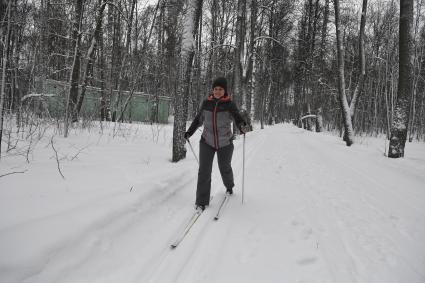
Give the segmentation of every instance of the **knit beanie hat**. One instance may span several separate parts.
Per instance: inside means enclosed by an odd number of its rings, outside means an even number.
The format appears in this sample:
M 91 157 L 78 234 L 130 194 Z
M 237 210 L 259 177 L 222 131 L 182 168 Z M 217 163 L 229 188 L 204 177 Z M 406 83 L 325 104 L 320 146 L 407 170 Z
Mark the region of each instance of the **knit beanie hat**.
M 223 88 L 225 91 L 226 94 L 227 92 L 227 82 L 226 78 L 223 77 L 219 77 L 217 78 L 213 81 L 212 88 L 214 88 L 218 86 Z

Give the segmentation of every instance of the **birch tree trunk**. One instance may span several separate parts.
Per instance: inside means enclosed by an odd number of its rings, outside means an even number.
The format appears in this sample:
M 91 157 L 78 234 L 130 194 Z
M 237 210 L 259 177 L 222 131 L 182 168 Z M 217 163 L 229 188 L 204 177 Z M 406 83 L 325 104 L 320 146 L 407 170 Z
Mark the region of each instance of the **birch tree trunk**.
M 253 104 L 252 102 L 255 100 L 253 96 L 254 92 L 253 91 L 253 81 L 252 83 L 254 69 L 255 59 L 255 48 L 256 44 L 255 39 L 255 35 L 258 11 L 257 0 L 252 0 L 250 8 L 251 9 L 250 18 L 250 28 L 249 51 L 247 67 L 245 75 L 243 81 L 243 94 L 246 98 L 246 108 L 248 115 L 250 115 L 250 120 L 253 116 L 251 114 L 252 113 L 251 109 Z
M 350 113 L 350 109 L 348 103 L 345 91 L 344 56 L 344 52 L 341 32 L 340 21 L 340 15 L 339 0 L 334 0 L 335 18 L 336 33 L 337 45 L 337 51 L 338 73 L 338 86 L 339 98 L 341 106 L 344 128 L 346 135 L 346 139 L 345 141 L 347 146 L 351 146 L 354 142 L 352 125 Z
M 367 0 L 363 0 L 362 9 L 361 20 L 359 34 L 359 67 L 360 69 L 358 81 L 353 94 L 350 104 L 350 118 L 352 123 L 354 129 L 354 118 L 356 106 L 359 96 L 363 89 L 365 74 L 365 61 L 364 40 L 364 36 L 366 20 L 367 6 Z M 347 138 L 346 132 L 344 132 L 344 136 L 343 138 L 345 142 Z
M 234 58 L 233 86 L 233 95 L 235 102 L 241 105 L 241 108 L 246 108 L 246 93 L 242 91 L 242 81 L 243 69 L 244 51 L 246 27 L 246 0 L 238 0 L 237 10 L 236 33 L 236 46 Z
M 404 157 L 404 152 L 407 135 L 408 122 L 409 118 L 409 99 L 411 96 L 413 89 L 413 61 L 414 57 L 413 46 L 413 0 L 400 0 L 399 42 L 399 76 L 397 98 L 391 130 L 391 134 L 388 155 L 391 158 L 397 158 Z
M 177 162 L 186 157 L 186 153 L 184 135 L 186 128 L 186 123 L 188 115 L 188 106 L 192 68 L 195 46 L 195 39 L 199 25 L 199 21 L 202 9 L 203 0 L 189 0 L 188 5 L 188 11 L 184 22 L 183 31 L 183 37 L 181 49 L 182 50 L 181 59 L 181 69 L 178 76 L 181 77 L 183 83 L 178 86 L 175 101 L 175 103 L 173 137 L 173 150 L 172 161 Z

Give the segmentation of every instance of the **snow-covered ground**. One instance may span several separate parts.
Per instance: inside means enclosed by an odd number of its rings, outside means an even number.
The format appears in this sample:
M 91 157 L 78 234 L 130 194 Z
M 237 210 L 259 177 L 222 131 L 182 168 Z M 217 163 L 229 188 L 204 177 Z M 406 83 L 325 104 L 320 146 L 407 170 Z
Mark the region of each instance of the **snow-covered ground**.
M 189 149 L 185 161 L 170 163 L 172 126 L 122 125 L 117 129 L 111 123 L 101 130 L 95 127 L 90 130 L 74 130 L 68 139 L 54 135 L 53 144 L 58 153 L 59 165 L 65 179 L 61 177 L 48 130 L 28 157 L 30 164 L 26 160 L 26 153 L 5 155 L 0 162 L 0 175 L 28 170 L 24 173 L 7 175 L 0 178 L 0 283 L 27 282 L 51 283 L 62 282 L 111 282 L 310 282 L 425 283 L 425 143 L 408 143 L 405 159 L 389 159 L 384 156 L 385 144 L 384 139 L 358 138 L 356 144 L 349 148 L 339 138 L 329 134 L 308 132 L 290 125 L 276 125 L 247 134 L 246 151 L 245 202 L 241 205 L 242 138 L 235 141 L 233 165 L 236 181 L 235 193 L 219 221 L 212 221 L 224 192 L 217 166 L 214 164 L 211 204 L 178 248 L 172 251 L 169 246 L 193 210 L 197 173 L 197 162 Z M 197 152 L 200 131 L 191 140 Z

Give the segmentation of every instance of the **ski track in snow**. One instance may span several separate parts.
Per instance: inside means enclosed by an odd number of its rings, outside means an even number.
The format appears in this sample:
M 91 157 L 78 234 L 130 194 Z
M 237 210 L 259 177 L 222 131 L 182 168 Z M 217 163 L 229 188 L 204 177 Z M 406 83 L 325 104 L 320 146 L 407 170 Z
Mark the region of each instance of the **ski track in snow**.
M 73 274 L 85 269 L 92 264 L 99 264 L 99 256 L 109 250 L 118 238 L 122 237 L 124 231 L 131 233 L 134 227 L 145 225 L 144 220 L 150 223 L 149 230 L 155 224 L 149 219 L 157 214 L 156 209 L 178 194 L 180 190 L 187 188 L 192 179 L 184 176 L 188 173 L 179 169 L 179 172 L 169 172 L 168 179 L 153 183 L 149 182 L 134 185 L 134 191 L 143 191 L 143 187 L 147 186 L 152 189 L 135 196 L 137 198 L 129 203 L 128 198 L 134 198 L 130 195 L 110 194 L 94 204 L 90 203 L 63 212 L 26 223 L 22 223 L 2 234 L 1 240 L 12 243 L 17 240 L 12 238 L 15 234 L 15 230 L 24 229 L 28 226 L 32 227 L 36 226 L 44 232 L 50 229 L 52 221 L 60 222 L 67 218 L 71 220 L 70 224 L 64 223 L 58 223 L 57 227 L 64 225 L 72 225 L 72 219 L 77 222 L 87 214 L 93 212 L 97 215 L 104 207 L 113 206 L 123 200 L 123 205 L 105 215 L 100 214 L 98 219 L 92 223 L 88 223 L 71 235 L 64 236 L 65 239 L 52 244 L 47 250 L 48 258 L 46 262 L 37 262 L 31 269 L 19 272 L 14 281 L 12 275 L 9 282 L 72 282 Z M 176 213 L 172 207 L 166 214 L 170 217 Z M 154 180 L 158 178 L 158 174 L 156 173 L 151 176 Z M 145 235 L 146 231 L 142 229 L 141 238 Z M 97 211 L 91 206 L 100 207 Z M 152 234 L 152 231 L 147 231 L 147 234 Z
M 212 190 L 213 198 L 209 206 L 206 210 L 183 242 L 174 250 L 161 257 L 158 263 L 154 264 L 154 271 L 149 273 L 147 277 L 142 276 L 143 279 L 134 281 L 143 282 L 192 282 L 196 281 L 193 275 L 200 271 L 206 273 L 202 270 L 208 267 L 204 261 L 202 260 L 204 256 L 201 247 L 207 245 L 211 250 L 211 245 L 218 243 L 215 247 L 216 252 L 220 250 L 220 241 L 215 237 L 212 243 L 207 241 L 212 239 L 207 236 L 213 228 L 213 226 L 219 225 L 222 220 L 221 218 L 217 223 L 213 222 L 213 218 L 218 208 L 219 203 L 224 195 L 224 187 L 221 182 L 221 178 L 218 172 L 214 173 L 212 179 Z M 242 136 L 235 146 L 234 157 L 232 161 L 236 186 L 235 187 L 235 193 L 241 194 L 241 187 L 237 185 L 242 175 L 242 169 L 240 165 L 242 164 Z M 245 162 L 247 166 L 256 152 L 263 146 L 265 136 L 255 136 L 253 140 L 246 142 L 246 149 Z M 229 210 L 230 202 L 237 201 L 233 195 L 227 207 Z M 222 190 L 221 193 L 216 191 Z M 226 239 L 220 238 L 224 241 Z
M 299 282 L 396 283 L 400 282 L 419 283 L 425 282 L 425 192 L 418 190 L 424 183 L 423 166 L 414 166 L 404 160 L 392 160 L 379 155 L 368 157 L 371 151 L 366 151 L 360 146 L 345 147 L 338 137 L 308 132 L 288 125 L 278 125 L 246 134 L 245 204 L 241 205 L 242 153 L 242 138 L 235 141 L 233 164 L 236 188 L 219 221 L 213 219 L 225 191 L 215 160 L 212 179 L 212 201 L 182 243 L 172 251 L 170 245 L 192 212 L 196 186 L 197 166 L 176 166 L 145 176 L 146 180 L 162 180 L 135 184 L 133 189 L 140 194 L 133 200 L 128 202 L 128 197 L 116 193 L 103 196 L 95 205 L 106 208 L 117 201 L 120 206 L 92 223 L 79 224 L 81 229 L 45 248 L 49 254 L 46 261 L 27 264 L 24 269 L 16 270 L 12 267 L 0 267 L 0 281 L 34 283 L 125 282 Z M 50 223 L 77 213 L 76 220 L 91 212 L 92 200 L 86 203 L 47 217 L 4 227 L 0 232 L 0 240 L 13 243 L 12 235 L 21 229 L 31 231 L 36 224 L 47 229 Z M 189 151 L 188 159 L 195 162 Z M 198 153 L 198 142 L 194 150 Z

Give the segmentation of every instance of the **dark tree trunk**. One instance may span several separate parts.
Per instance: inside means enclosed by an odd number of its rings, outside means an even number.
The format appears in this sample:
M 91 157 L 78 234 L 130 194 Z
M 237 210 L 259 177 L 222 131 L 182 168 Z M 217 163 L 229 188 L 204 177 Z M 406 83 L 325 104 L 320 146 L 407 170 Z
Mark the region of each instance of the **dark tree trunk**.
M 91 67 L 95 58 L 95 51 L 100 38 L 102 26 L 103 13 L 107 3 L 106 0 L 104 0 L 99 9 L 98 14 L 96 20 L 96 24 L 94 33 L 92 39 L 91 44 L 87 53 L 87 62 L 84 73 L 83 78 L 83 83 L 81 89 L 81 91 L 75 111 L 78 117 L 82 106 L 86 91 L 88 82 L 89 74 Z
M 112 48 L 110 72 L 110 100 L 111 120 L 115 122 L 117 117 L 117 109 L 121 99 L 122 75 L 125 58 L 125 55 L 122 59 L 122 53 L 121 34 L 122 30 L 121 25 L 121 15 L 114 5 L 110 5 L 108 9 L 108 13 L 111 18 L 112 25 L 110 27 L 110 32 L 112 36 Z M 114 91 L 116 94 L 115 96 Z
M 190 54 L 193 49 L 193 40 L 189 46 L 185 46 L 187 38 L 182 40 L 182 59 L 179 63 L 180 71 L 177 67 L 178 59 L 176 48 L 177 50 L 177 38 L 175 34 L 179 16 L 181 11 L 181 3 L 176 0 L 171 0 L 168 5 L 167 12 L 166 28 L 167 38 L 166 47 L 167 61 L 169 68 L 169 81 L 168 85 L 170 92 L 174 94 L 174 116 L 173 139 L 172 162 L 177 162 L 186 157 L 186 151 L 184 144 L 185 121 L 183 121 L 185 109 L 184 102 L 184 95 L 182 90 L 183 86 L 179 84 L 179 80 L 184 78 L 182 77 L 187 74 L 187 67 L 189 63 Z M 188 31 L 184 29 L 184 36 L 189 36 Z M 193 7 L 189 7 L 189 14 L 193 13 Z M 190 67 L 192 62 L 190 61 Z
M 217 54 L 215 47 L 219 44 L 218 35 L 218 31 L 217 33 L 218 27 L 217 20 L 219 12 L 219 7 L 218 0 L 212 0 L 211 7 L 211 14 L 212 12 L 211 19 L 211 50 L 209 56 L 209 61 L 206 78 L 208 79 L 207 84 L 211 86 L 212 80 L 212 78 L 216 76 L 216 68 L 215 70 L 216 52 Z
M 320 58 L 319 58 L 321 66 L 321 72 L 323 76 L 323 72 L 325 65 L 325 56 L 326 44 L 327 32 L 327 28 L 329 17 L 329 0 L 325 0 L 325 4 L 324 11 L 322 28 L 321 33 L 321 39 L 320 54 Z
M 400 11 L 399 34 L 399 76 L 397 98 L 391 130 L 391 134 L 388 155 L 391 158 L 397 158 L 404 157 L 404 152 L 407 135 L 408 122 L 409 116 L 409 101 L 413 88 L 413 38 L 412 34 L 413 30 L 413 0 L 400 0 Z
M 9 49 L 9 38 L 11 26 L 11 1 L 10 1 L 7 8 L 7 25 L 5 41 L 6 46 L 3 50 L 2 67 L 1 83 L 0 98 L 0 160 L 1 158 L 1 146 L 3 134 L 4 113 L 5 99 L 5 93 L 6 75 L 7 57 Z
M 322 108 L 318 108 L 316 116 L 316 132 L 322 132 L 323 130 L 323 123 Z
M 106 79 L 105 74 L 105 70 L 106 66 L 105 61 L 105 57 L 104 42 L 103 35 L 104 33 L 102 29 L 100 30 L 99 39 L 99 65 L 100 87 L 100 110 L 101 120 L 103 121 L 107 119 L 107 102 L 105 80 Z M 104 0 L 99 0 L 99 2 L 100 2 Z
M 74 52 L 75 50 L 74 60 L 72 68 L 72 74 L 70 84 L 70 105 L 69 111 L 71 112 L 72 122 L 77 121 L 77 113 L 75 112 L 77 104 L 78 96 L 78 88 L 80 73 L 81 55 L 81 51 L 80 49 L 82 33 L 81 32 L 82 17 L 83 11 L 83 0 L 77 0 L 76 7 L 76 21 L 74 25 L 73 38 L 75 42 L 75 47 Z
M 70 81 L 69 85 L 70 85 L 69 95 L 67 101 L 65 119 L 65 130 L 64 136 L 67 137 L 68 135 L 69 121 L 70 115 L 73 122 L 77 120 L 76 114 L 74 110 L 76 106 L 78 97 L 78 88 L 80 69 L 80 58 L 81 30 L 81 26 L 83 11 L 83 0 L 76 0 L 75 17 L 75 21 L 73 27 L 73 38 L 75 43 L 74 48 L 74 57 L 72 66 L 71 71 Z
M 128 59 L 130 56 L 131 36 L 133 25 L 134 12 L 136 3 L 136 0 L 132 0 L 131 7 L 127 23 L 127 29 L 125 50 L 121 64 L 118 87 L 118 97 L 115 109 L 114 110 L 115 117 L 117 118 L 117 121 L 123 122 L 125 109 L 131 99 L 134 92 L 134 86 L 132 89 L 130 94 L 127 98 L 123 104 L 122 99 L 121 92 L 123 88 L 122 83 L 123 85 L 123 79 L 126 78 L 128 79 L 124 88 L 127 89 L 129 88 L 132 80 L 133 80 L 133 76 L 134 72 L 129 71 L 128 69 L 131 65 L 131 60 Z M 127 75 L 131 72 L 132 75 L 131 78 Z

